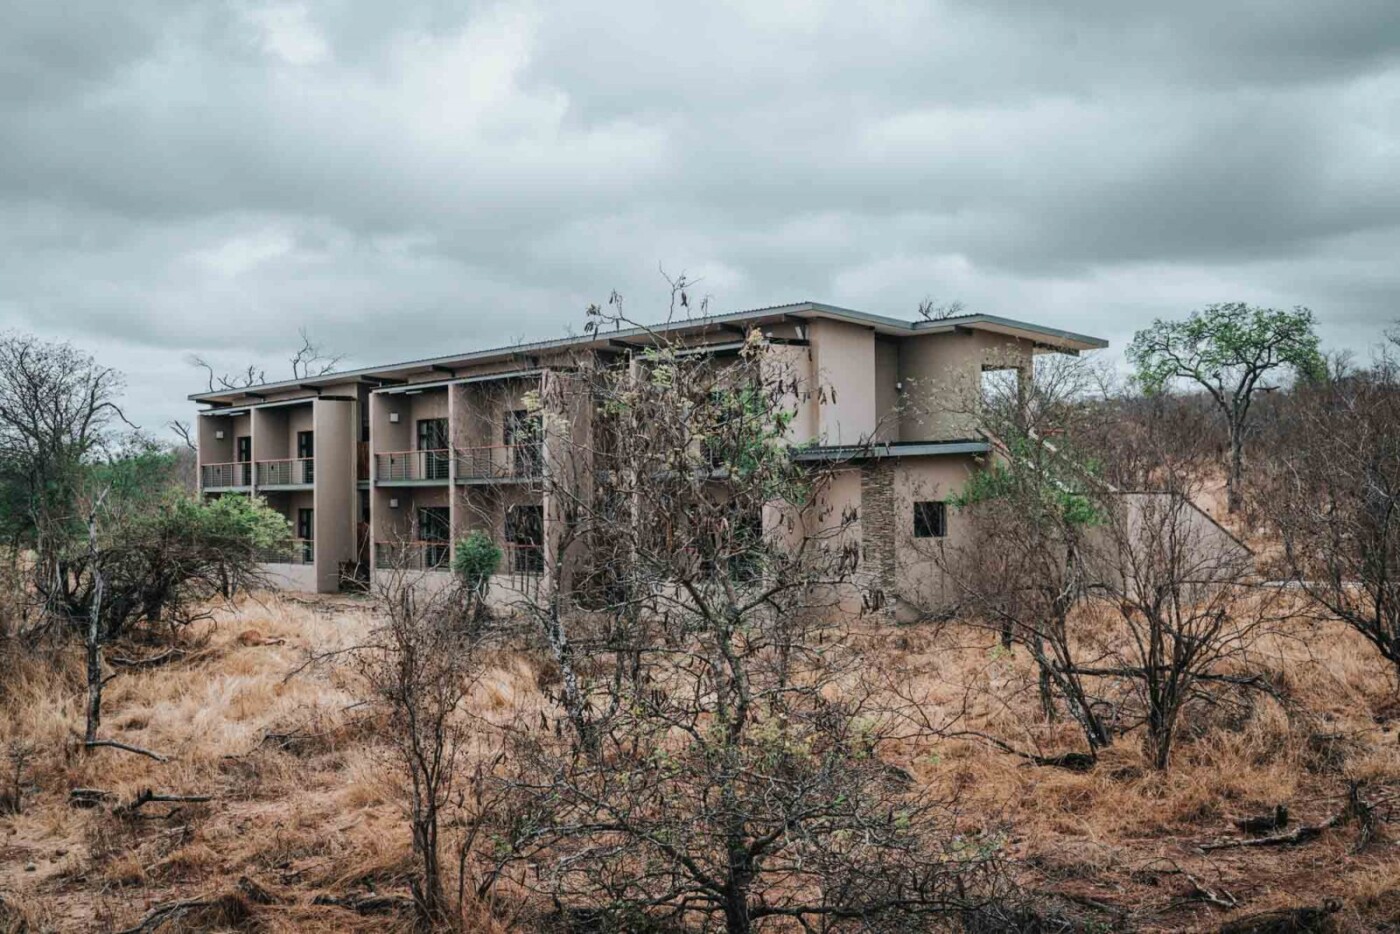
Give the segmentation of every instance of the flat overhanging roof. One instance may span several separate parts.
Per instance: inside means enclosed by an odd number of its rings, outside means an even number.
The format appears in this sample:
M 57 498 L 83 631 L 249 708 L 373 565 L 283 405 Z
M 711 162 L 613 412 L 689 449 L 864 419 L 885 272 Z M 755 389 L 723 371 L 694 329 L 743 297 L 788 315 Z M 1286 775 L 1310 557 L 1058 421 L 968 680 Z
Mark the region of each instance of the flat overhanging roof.
M 967 439 L 935 442 L 873 442 L 863 445 L 817 446 L 799 449 L 793 454 L 793 459 L 800 462 L 854 461 L 895 457 L 966 455 L 988 453 L 991 449 L 991 445 L 987 440 Z
M 632 341 L 642 348 L 651 337 L 732 329 L 735 324 L 759 325 L 779 323 L 789 319 L 839 321 L 868 327 L 880 334 L 899 337 L 984 330 L 1034 342 L 1040 349 L 1072 353 L 1109 346 L 1100 338 L 994 315 L 972 314 L 932 320 L 908 321 L 815 302 L 801 302 L 697 318 L 690 318 L 658 324 L 507 346 L 324 374 L 319 376 L 192 394 L 188 397 L 191 401 L 215 404 L 247 404 L 250 397 L 303 388 L 308 389 L 350 382 L 401 379 L 406 375 L 427 370 L 451 370 L 485 363 L 579 348 L 615 348 L 615 342 Z

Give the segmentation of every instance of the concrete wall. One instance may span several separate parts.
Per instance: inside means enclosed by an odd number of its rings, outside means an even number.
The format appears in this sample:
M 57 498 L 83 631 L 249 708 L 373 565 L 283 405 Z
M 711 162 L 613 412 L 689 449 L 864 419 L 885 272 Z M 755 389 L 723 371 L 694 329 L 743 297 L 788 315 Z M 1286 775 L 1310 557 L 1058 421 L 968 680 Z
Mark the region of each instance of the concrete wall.
M 816 381 L 821 388 L 817 400 L 817 434 L 825 444 L 856 444 L 873 436 L 876 422 L 875 333 L 869 328 L 840 322 L 817 320 L 810 323 L 810 338 L 814 359 Z
M 277 589 L 303 593 L 318 593 L 318 577 L 314 566 L 277 563 L 269 563 L 262 566 L 263 573 L 266 574 L 268 586 Z
M 1007 368 L 1019 370 L 1024 377 L 1030 373 L 1033 360 L 1033 345 L 1029 342 L 986 332 L 977 331 L 903 338 L 899 345 L 899 379 L 904 388 L 901 397 L 903 412 L 900 419 L 899 440 L 904 442 L 961 439 L 974 436 L 978 425 L 977 415 L 984 368 Z
M 806 443 L 816 438 L 818 430 L 818 408 L 815 395 L 814 354 L 811 346 L 789 345 L 772 345 L 762 359 L 761 378 L 766 386 L 782 386 L 784 390 L 781 405 L 794 411 L 795 417 L 788 430 L 787 439 L 794 444 Z
M 370 393 L 371 453 L 404 451 L 412 448 L 413 432 L 411 417 L 411 408 L 404 400 L 408 398 L 399 394 Z M 390 420 L 391 414 L 398 414 L 397 423 Z
M 454 397 L 452 427 L 453 444 L 462 448 L 494 446 L 504 444 L 504 430 L 508 413 L 526 408 L 525 397 L 530 393 L 539 391 L 541 380 L 537 377 L 523 378 L 452 386 Z
M 234 462 L 236 452 L 235 439 L 239 436 L 251 436 L 253 432 L 251 415 L 246 411 L 242 414 L 231 416 L 200 413 L 197 422 L 197 458 L 201 465 Z M 225 434 L 223 440 L 214 437 L 219 430 Z
M 895 339 L 876 335 L 875 340 L 875 413 L 876 423 L 874 439 L 883 442 L 899 442 L 899 412 L 900 394 L 897 387 L 900 379 L 899 366 L 899 342 Z
M 351 401 L 317 399 L 313 404 L 310 423 L 314 432 L 315 485 L 314 490 L 315 564 L 318 589 L 322 592 L 334 592 L 339 589 L 341 563 L 354 561 L 356 556 L 356 440 L 358 432 L 356 404 Z M 292 428 L 301 422 L 292 420 Z
M 956 548 L 968 540 L 968 519 L 951 506 L 946 508 L 947 536 L 941 539 L 931 538 L 919 539 L 914 536 L 914 504 L 918 501 L 944 501 L 960 492 L 967 480 L 979 466 L 971 456 L 955 457 L 915 457 L 898 459 L 893 473 L 894 489 L 893 539 L 895 558 L 895 592 L 898 596 L 897 613 L 904 618 L 916 617 L 920 611 L 936 610 L 946 605 L 957 596 L 939 571 L 934 556 L 936 548 Z

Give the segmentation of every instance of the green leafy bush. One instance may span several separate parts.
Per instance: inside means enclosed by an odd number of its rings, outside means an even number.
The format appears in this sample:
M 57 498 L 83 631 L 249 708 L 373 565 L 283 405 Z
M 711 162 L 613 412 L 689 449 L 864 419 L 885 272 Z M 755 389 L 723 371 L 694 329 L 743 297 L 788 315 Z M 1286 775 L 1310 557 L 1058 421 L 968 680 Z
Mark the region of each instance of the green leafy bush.
M 490 578 L 498 570 L 503 554 L 502 550 L 489 535 L 477 529 L 456 544 L 452 565 L 453 570 L 471 592 L 482 595 L 486 592 Z

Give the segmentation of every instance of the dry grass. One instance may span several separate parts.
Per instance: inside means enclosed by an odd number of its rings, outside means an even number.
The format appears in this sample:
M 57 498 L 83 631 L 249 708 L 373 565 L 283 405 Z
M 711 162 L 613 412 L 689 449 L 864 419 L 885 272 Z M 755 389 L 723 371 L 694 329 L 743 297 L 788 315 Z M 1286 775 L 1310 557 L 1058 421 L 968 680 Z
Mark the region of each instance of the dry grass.
M 359 886 L 398 887 L 410 866 L 409 838 L 387 784 L 385 760 L 353 678 L 345 666 L 319 665 L 287 678 L 309 652 L 349 647 L 364 637 L 369 621 L 365 609 L 344 603 L 320 607 L 268 598 L 246 602 L 192 637 L 193 650 L 184 660 L 158 668 L 119 674 L 108 686 L 103 733 L 171 756 L 165 764 L 115 750 L 81 751 L 77 741 L 82 728 L 81 684 L 76 655 L 53 660 L 21 658 L 6 672 L 0 732 L 21 733 L 42 750 L 28 779 L 36 788 L 20 815 L 4 818 L 0 884 L 11 918 L 26 917 L 34 930 L 105 930 L 135 922 L 153 905 L 177 899 L 233 892 L 232 883 L 244 875 L 278 895 L 283 905 L 243 907 L 268 930 L 382 930 L 383 919 L 310 904 L 314 895 Z M 80 810 L 67 806 L 69 788 L 98 787 L 127 800 L 147 786 L 163 792 L 213 794 L 210 804 L 186 805 L 174 820 L 133 820 L 116 817 L 106 809 Z M 235 636 L 252 627 L 282 645 L 240 646 Z
M 393 919 L 312 903 L 318 895 L 403 890 L 412 863 L 399 783 L 351 665 L 314 665 L 288 678 L 307 656 L 359 643 L 371 623 L 366 606 L 345 600 L 315 604 L 267 598 L 244 603 L 192 637 L 188 657 L 158 669 L 120 674 L 108 688 L 104 733 L 171 755 L 166 765 L 114 750 L 81 751 L 81 674 L 75 652 L 53 658 L 9 657 L 0 686 L 0 747 L 19 739 L 38 747 L 23 813 L 0 817 L 0 930 L 100 931 L 131 925 L 155 905 L 193 896 L 222 899 L 204 914 L 183 919 L 187 930 L 378 931 Z M 1393 929 L 1400 916 L 1400 857 L 1383 822 L 1376 842 L 1354 855 L 1355 828 L 1339 827 L 1297 848 L 1200 851 L 1199 844 L 1232 835 L 1231 819 L 1287 803 L 1297 820 L 1316 823 L 1340 810 L 1349 779 L 1362 781 L 1371 800 L 1400 797 L 1400 741 L 1392 677 L 1360 640 L 1339 628 L 1302 622 L 1255 653 L 1285 704 L 1266 697 L 1227 711 L 1199 710 L 1169 772 L 1154 773 L 1129 734 L 1088 774 L 1032 767 L 973 738 L 910 743 L 896 758 L 921 782 L 957 797 L 965 829 L 1002 828 L 1023 885 L 1106 927 L 1208 930 L 1234 914 L 1340 899 L 1340 930 Z M 869 658 L 907 675 L 906 686 L 936 709 L 968 708 L 971 726 L 1047 751 L 1073 748 L 1073 731 L 1041 724 L 1027 660 L 997 648 L 988 635 L 957 626 L 941 629 L 881 629 L 860 633 Z M 502 653 L 482 678 L 471 703 L 486 718 L 540 717 L 549 670 L 535 659 Z M 68 790 L 94 786 L 128 799 L 142 789 L 215 795 L 209 804 L 185 805 L 176 819 L 134 820 L 68 806 Z M 1234 913 L 1208 904 L 1191 892 L 1196 883 L 1241 905 Z M 241 646 L 235 637 L 251 627 L 285 644 Z M 236 885 L 244 876 L 274 895 L 274 904 L 261 904 Z M 482 929 L 509 927 L 505 919 L 481 917 Z

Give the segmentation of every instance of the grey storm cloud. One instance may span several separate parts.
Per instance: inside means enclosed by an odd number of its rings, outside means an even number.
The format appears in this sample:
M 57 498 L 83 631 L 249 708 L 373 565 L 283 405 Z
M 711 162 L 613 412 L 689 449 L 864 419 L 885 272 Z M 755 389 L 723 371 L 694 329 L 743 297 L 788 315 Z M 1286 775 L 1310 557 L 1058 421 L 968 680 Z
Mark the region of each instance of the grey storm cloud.
M 300 325 L 359 365 L 557 335 L 579 325 L 583 307 L 619 289 L 639 319 L 663 314 L 666 289 L 657 267 L 694 276 L 717 312 L 808 298 L 909 317 L 923 296 L 962 300 L 971 310 L 1030 318 L 1124 342 L 1150 319 L 1225 300 L 1314 307 L 1329 345 L 1364 351 L 1400 312 L 1400 5 L 1391 0 L 1134 3 L 954 0 L 938 3 L 745 2 L 709 4 L 396 1 L 0 3 L 0 324 L 73 340 L 127 372 L 132 416 L 150 428 L 190 411 L 183 396 L 202 387 L 183 357 L 198 352 L 233 370 L 254 359 L 279 376 Z

